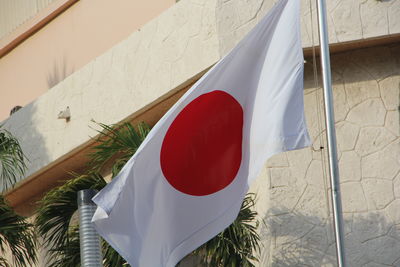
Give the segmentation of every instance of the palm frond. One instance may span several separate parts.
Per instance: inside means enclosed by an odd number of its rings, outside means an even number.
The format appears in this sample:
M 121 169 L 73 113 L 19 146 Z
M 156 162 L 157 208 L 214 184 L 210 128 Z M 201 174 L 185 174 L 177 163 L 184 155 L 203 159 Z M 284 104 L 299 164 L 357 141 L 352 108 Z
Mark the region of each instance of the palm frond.
M 5 267 L 11 267 L 6 259 L 0 256 L 0 266 Z
M 49 250 L 48 255 L 49 260 L 47 264 L 49 267 L 62 266 L 80 266 L 79 260 L 80 256 L 79 245 L 79 235 L 75 227 L 70 225 L 73 214 L 77 211 L 77 191 L 91 188 L 99 190 L 104 187 L 106 183 L 102 176 L 97 173 L 106 165 L 112 163 L 112 172 L 115 176 L 123 166 L 136 151 L 149 131 L 149 127 L 143 123 L 137 126 L 137 131 L 129 122 L 118 126 L 110 126 L 99 123 L 98 125 L 102 128 L 97 139 L 97 144 L 90 155 L 90 165 L 92 169 L 89 174 L 78 176 L 61 186 L 49 191 L 43 199 L 39 202 L 39 206 L 35 223 L 37 226 L 38 232 L 43 238 L 43 243 Z M 109 267 L 118 266 L 129 266 L 123 258 L 111 247 L 107 243 L 103 242 L 103 249 L 105 256 L 104 264 Z
M 116 266 L 127 267 L 131 266 L 125 261 L 125 259 L 120 256 L 106 241 L 102 240 L 102 248 L 104 261 L 103 263 L 104 267 L 114 267 Z
M 26 218 L 15 213 L 13 209 L 9 206 L 4 197 L 0 195 L 0 250 L 4 256 L 4 252 L 8 250 L 11 252 L 13 265 L 10 265 L 5 258 L 0 258 L 0 262 L 1 266 L 12 266 L 21 267 L 30 266 L 36 263 L 37 258 L 36 255 L 36 245 L 33 225 L 27 222 Z
M 68 237 L 67 241 L 61 245 L 51 249 L 50 254 L 53 255 L 53 259 L 48 262 L 48 267 L 81 267 L 80 251 L 79 228 L 78 226 L 71 226 L 69 230 Z
M 257 232 L 258 222 L 256 219 L 257 213 L 253 209 L 255 202 L 255 194 L 249 193 L 245 197 L 237 218 L 231 225 L 222 232 L 196 250 L 194 253 L 202 258 L 202 262 L 208 266 L 219 267 L 219 266 L 234 267 L 238 266 L 247 267 L 254 267 L 253 261 L 259 261 L 254 255 L 261 249 L 259 244 L 260 238 Z
M 1 129 L 0 125 L 0 183 L 2 190 L 8 189 L 14 185 L 24 174 L 26 169 L 26 165 L 25 162 L 26 158 L 23 152 L 17 139 L 9 132 L 7 130 Z
M 150 130 L 149 126 L 144 123 L 137 124 L 137 129 L 129 123 L 124 123 L 120 125 L 114 125 L 110 126 L 100 123 L 97 124 L 102 128 L 98 131 L 99 135 L 96 140 L 97 144 L 93 149 L 93 152 L 89 154 L 90 160 L 90 166 L 96 171 L 101 171 L 103 167 L 112 164 L 112 173 L 113 177 L 116 175 L 129 159 L 137 150 L 149 132 Z
M 49 191 L 39 203 L 39 207 L 37 211 L 37 216 L 35 222 L 39 234 L 43 239 L 43 245 L 49 249 L 49 256 L 50 254 L 48 265 L 52 264 L 56 257 L 70 242 L 70 223 L 73 215 L 77 210 L 77 192 L 84 189 L 93 189 L 100 190 L 107 184 L 101 175 L 94 173 L 89 173 L 89 174 L 78 176 L 61 186 Z

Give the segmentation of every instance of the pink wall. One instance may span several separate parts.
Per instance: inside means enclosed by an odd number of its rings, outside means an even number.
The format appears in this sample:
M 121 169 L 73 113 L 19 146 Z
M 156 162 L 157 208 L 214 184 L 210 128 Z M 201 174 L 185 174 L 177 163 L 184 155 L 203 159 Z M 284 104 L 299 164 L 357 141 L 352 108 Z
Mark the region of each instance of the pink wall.
M 175 0 L 98 0 L 94 1 L 82 0 L 75 4 L 9 53 L 0 59 L 0 121 L 7 118 L 11 109 L 17 105 L 23 106 L 31 102 L 67 76 L 80 68 L 128 36 L 147 22 L 175 3 Z

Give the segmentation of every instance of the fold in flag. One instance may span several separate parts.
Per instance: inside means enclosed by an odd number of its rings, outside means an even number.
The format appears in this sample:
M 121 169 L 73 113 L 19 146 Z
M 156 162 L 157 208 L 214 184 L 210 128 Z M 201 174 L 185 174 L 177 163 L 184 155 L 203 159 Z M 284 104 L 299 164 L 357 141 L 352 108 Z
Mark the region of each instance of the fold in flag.
M 98 205 L 93 221 L 99 234 L 109 243 L 134 267 L 174 266 L 186 255 L 216 235 L 233 222 L 239 211 L 250 182 L 260 171 L 267 158 L 280 152 L 302 148 L 310 144 L 305 123 L 303 101 L 303 59 L 300 32 L 300 0 L 280 0 L 262 20 L 228 55 L 223 58 L 194 85 L 158 122 L 135 154 L 124 167 L 115 179 L 94 197 L 93 201 Z

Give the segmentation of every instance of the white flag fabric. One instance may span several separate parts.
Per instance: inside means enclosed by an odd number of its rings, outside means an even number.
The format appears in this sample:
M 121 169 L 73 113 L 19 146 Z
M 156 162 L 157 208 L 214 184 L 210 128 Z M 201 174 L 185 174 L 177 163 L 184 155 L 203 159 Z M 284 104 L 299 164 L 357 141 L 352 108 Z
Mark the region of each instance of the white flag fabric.
M 186 255 L 216 235 L 233 222 L 239 211 L 250 182 L 257 176 L 267 158 L 277 153 L 309 146 L 310 142 L 305 124 L 303 101 L 303 59 L 300 32 L 300 0 L 280 0 L 262 20 L 234 49 L 201 78 L 162 118 L 151 131 L 136 153 L 123 168 L 118 176 L 94 197 L 93 201 L 98 205 L 93 221 L 99 234 L 109 243 L 134 267 L 174 266 Z

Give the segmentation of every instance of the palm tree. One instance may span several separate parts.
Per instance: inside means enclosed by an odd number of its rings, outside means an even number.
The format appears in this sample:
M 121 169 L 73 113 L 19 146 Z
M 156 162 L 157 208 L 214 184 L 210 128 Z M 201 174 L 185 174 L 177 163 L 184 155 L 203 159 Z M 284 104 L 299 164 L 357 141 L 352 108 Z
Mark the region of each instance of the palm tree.
M 74 216 L 77 210 L 76 197 L 79 190 L 92 188 L 99 190 L 107 184 L 101 174 L 107 166 L 111 166 L 112 178 L 116 175 L 138 148 L 150 130 L 145 124 L 138 124 L 137 129 L 128 123 L 117 126 L 108 126 L 104 124 L 99 124 L 102 128 L 96 141 L 96 145 L 89 157 L 90 172 L 83 175 L 74 175 L 74 178 L 65 184 L 50 191 L 41 201 L 38 208 L 36 222 L 39 234 L 43 237 L 44 244 L 49 250 L 49 261 L 46 265 L 50 267 L 61 266 L 80 266 L 79 257 L 79 237 Z M 203 257 L 203 263 L 208 263 L 212 266 L 253 266 L 251 261 L 258 260 L 253 256 L 259 249 L 259 237 L 256 231 L 257 225 L 255 221 L 256 213 L 250 209 L 254 204 L 254 195 L 247 195 L 237 220 L 224 231 L 199 249 L 199 253 L 194 253 L 199 257 Z M 121 266 L 128 266 L 124 259 L 110 247 L 107 243 L 103 241 L 104 265 L 108 267 Z M 224 264 L 238 263 L 238 265 L 226 265 Z
M 0 124 L 0 181 L 2 190 L 6 190 L 8 189 L 17 182 L 18 178 L 23 176 L 26 168 L 25 157 L 23 153 L 19 143 L 17 139 L 10 134 L 7 130 L 2 129 Z
M 35 237 L 32 224 L 28 223 L 26 218 L 17 214 L 9 205 L 3 196 L 0 194 L 0 250 L 3 256 L 8 250 L 11 254 L 12 260 L 12 265 L 7 260 L 6 258 L 0 256 L 0 265 L 3 266 L 17 266 L 17 267 L 30 266 L 36 262 L 36 248 Z M 0 179 L 3 191 L 13 186 L 19 177 L 23 175 L 26 168 L 24 155 L 19 144 L 18 140 L 0 126 Z
M 0 256 L 0 266 L 15 266 L 19 267 L 30 266 L 36 262 L 35 239 L 33 229 L 33 225 L 27 222 L 26 218 L 15 213 L 11 207 L 7 203 L 3 196 L 0 195 L 0 250 L 3 255 L 8 251 L 10 251 L 12 256 L 12 265 L 4 258 Z
M 259 253 L 260 249 L 260 238 L 257 232 L 257 230 L 259 223 L 256 219 L 257 213 L 252 209 L 255 205 L 255 194 L 249 193 L 245 197 L 237 218 L 230 226 L 196 250 L 193 254 L 201 256 L 201 262 L 203 265 L 217 267 L 235 267 L 239 266 L 244 267 L 254 267 L 254 262 L 258 262 L 258 258 L 255 255 Z
M 77 225 L 76 212 L 78 208 L 77 203 L 77 192 L 81 190 L 91 188 L 96 189 L 100 189 L 104 187 L 106 183 L 102 176 L 92 173 L 85 175 L 77 176 L 63 185 L 52 190 L 46 194 L 44 198 L 40 201 L 40 205 L 37 211 L 38 216 L 35 221 L 39 235 L 43 237 L 43 244 L 48 250 L 48 261 L 46 266 L 53 267 L 80 266 L 79 231 Z
M 93 152 L 89 155 L 90 159 L 89 165 L 90 169 L 87 174 L 80 175 L 74 174 L 72 179 L 66 183 L 49 191 L 39 203 L 35 224 L 37 227 L 38 233 L 43 239 L 43 244 L 48 250 L 48 261 L 46 266 L 53 267 L 67 267 L 80 266 L 79 234 L 78 234 L 76 214 L 77 210 L 77 192 L 84 189 L 93 189 L 100 190 L 106 185 L 106 181 L 100 173 L 111 164 L 111 169 L 113 178 L 135 152 L 149 132 L 149 127 L 144 124 L 139 124 L 136 130 L 130 123 L 125 123 L 121 125 L 113 127 L 103 124 L 99 124 L 102 129 L 99 133 Z M 108 267 L 121 266 L 126 265 L 125 260 L 110 246 L 102 240 L 104 260 L 104 266 Z

